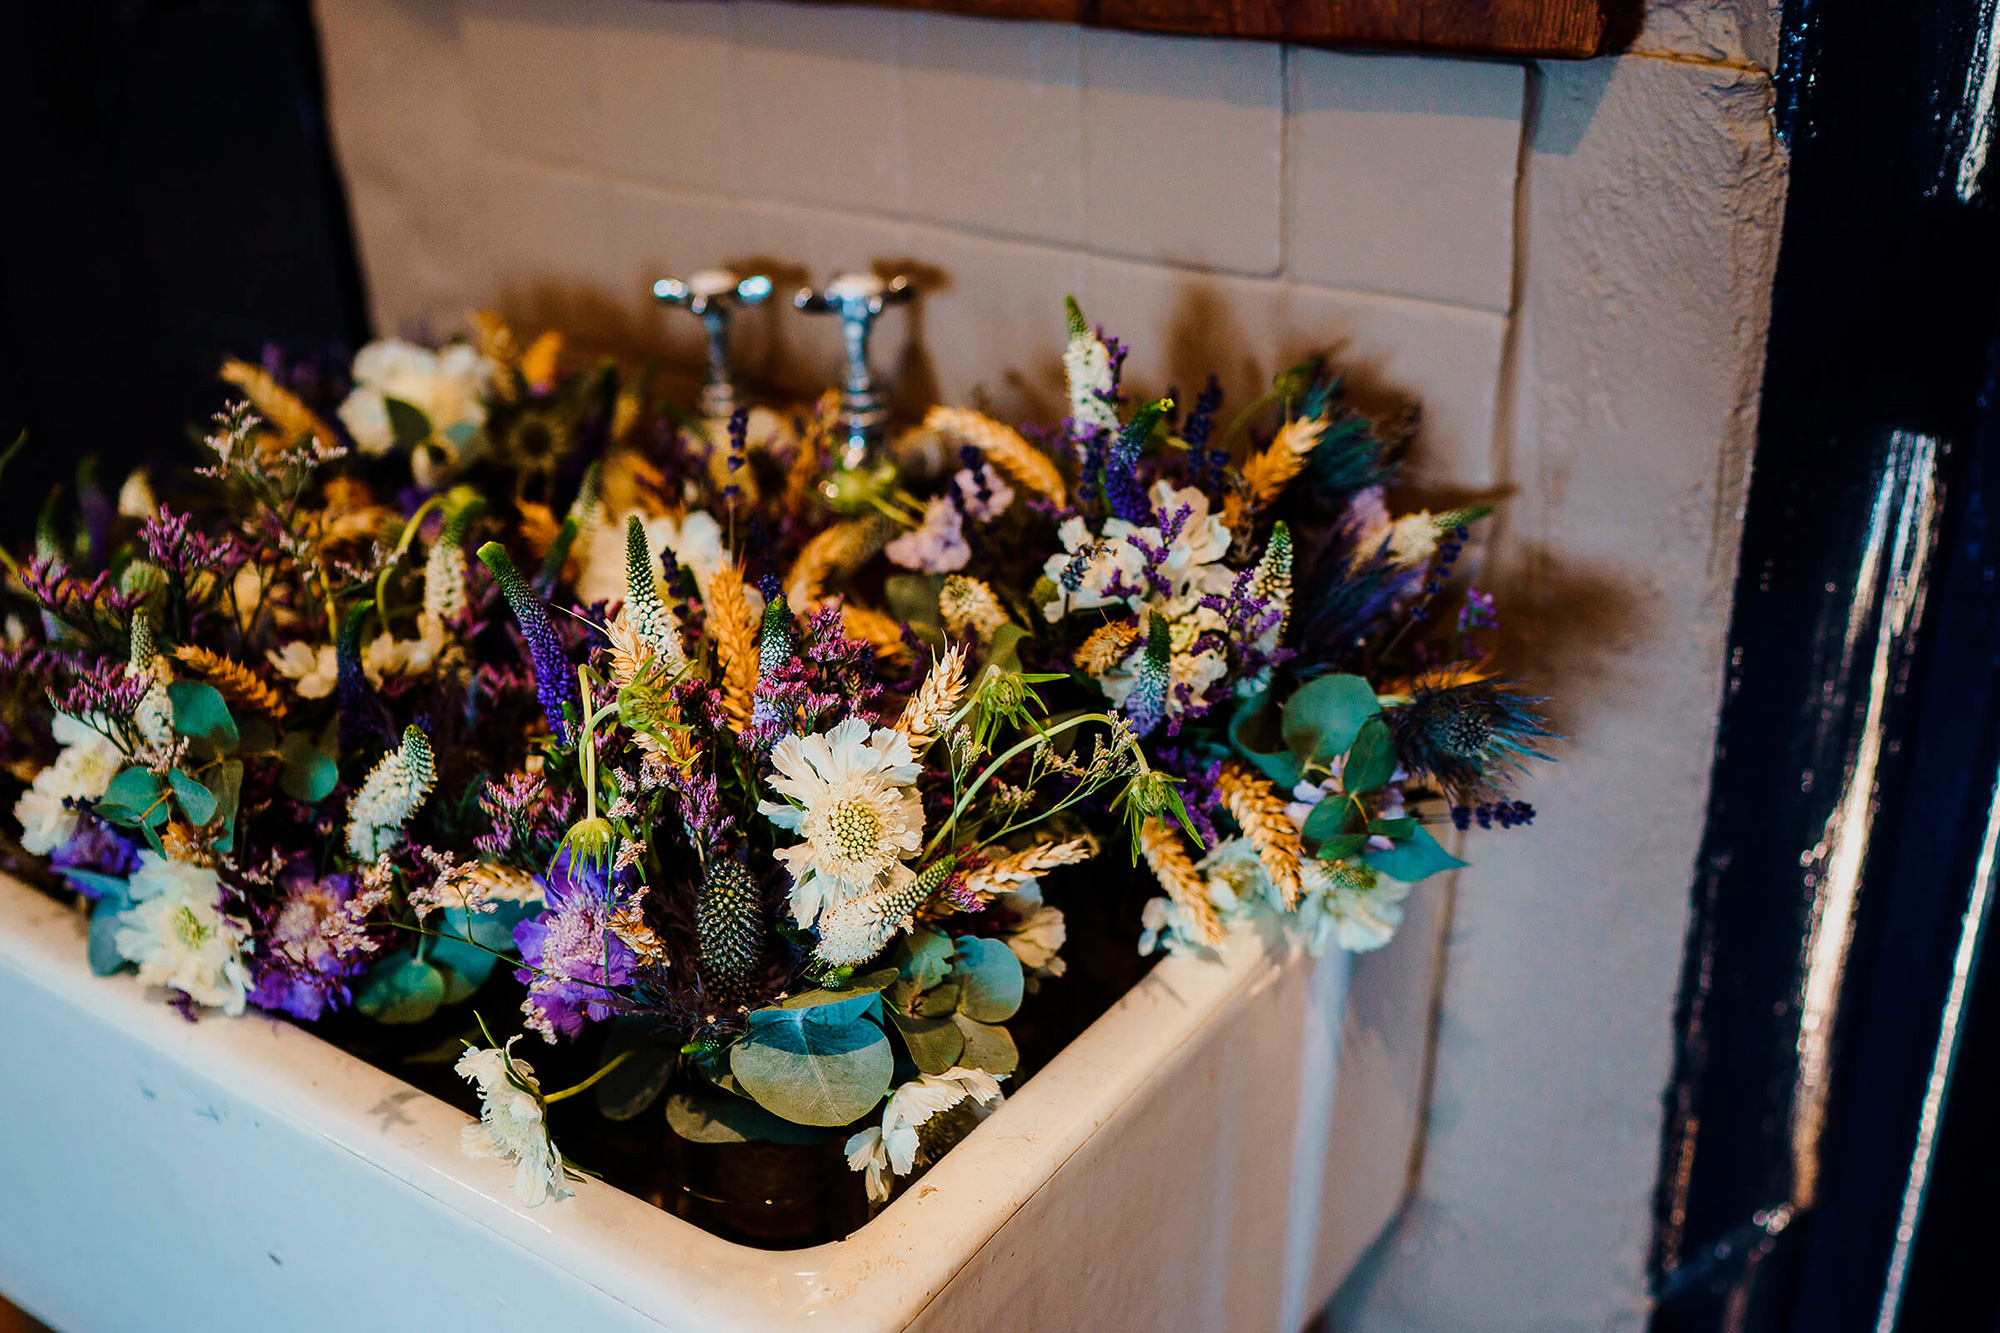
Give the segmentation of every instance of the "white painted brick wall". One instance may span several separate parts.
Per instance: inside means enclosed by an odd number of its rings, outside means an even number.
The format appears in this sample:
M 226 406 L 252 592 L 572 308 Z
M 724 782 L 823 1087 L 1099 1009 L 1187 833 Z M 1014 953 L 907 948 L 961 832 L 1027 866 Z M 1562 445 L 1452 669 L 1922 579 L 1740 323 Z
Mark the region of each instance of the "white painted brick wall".
M 1677 963 L 1705 788 L 1785 171 L 1767 120 L 1775 0 L 1651 0 L 1634 55 L 1570 66 L 1334 53 L 838 6 L 647 0 L 317 0 L 335 135 L 378 328 L 447 330 L 496 301 L 529 330 L 556 323 L 588 340 L 699 366 L 698 324 L 650 303 L 652 279 L 728 261 L 796 265 L 787 280 L 878 264 L 919 264 L 930 281 L 919 307 L 884 319 L 876 353 L 910 400 L 978 401 L 1010 420 L 1059 416 L 1063 294 L 1129 343 L 1135 389 L 1193 388 L 1213 369 L 1239 404 L 1303 352 L 1333 346 L 1364 404 L 1423 403 L 1414 482 L 1432 495 L 1508 494 L 1483 570 L 1504 592 L 1516 659 L 1559 703 L 1564 762 L 1532 793 L 1545 812 L 1534 828 L 1480 840 L 1448 939 L 1427 1147 L 1412 1207 L 1336 1302 L 1332 1327 L 1381 1333 L 1642 1327 L 1643 1267 Z M 766 307 L 737 322 L 743 377 L 809 395 L 836 374 L 840 340 L 830 322 Z M 1346 1037 L 1360 1046 L 1416 1039 L 1368 1016 L 1365 958 Z

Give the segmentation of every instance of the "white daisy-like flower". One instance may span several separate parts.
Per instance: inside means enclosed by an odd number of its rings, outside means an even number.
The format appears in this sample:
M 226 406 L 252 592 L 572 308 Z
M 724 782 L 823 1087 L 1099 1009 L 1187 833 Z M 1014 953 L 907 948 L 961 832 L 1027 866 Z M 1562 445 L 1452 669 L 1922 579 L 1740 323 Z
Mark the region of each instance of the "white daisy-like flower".
M 760 802 L 759 811 L 781 828 L 801 834 L 806 841 L 776 850 L 793 876 L 792 911 L 800 926 L 810 926 L 825 908 L 912 877 L 903 861 L 922 847 L 923 807 L 914 785 L 921 771 L 904 734 L 850 717 L 829 732 L 783 738 L 773 749 L 771 788 L 788 800 Z
M 22 846 L 34 855 L 46 855 L 65 844 L 76 828 L 77 814 L 69 802 L 99 799 L 126 762 L 126 755 L 104 734 L 79 718 L 57 713 L 51 729 L 57 742 L 64 747 L 54 763 L 37 774 L 29 789 L 18 799 L 13 812 L 23 828 Z
M 1221 841 L 1197 866 L 1205 875 L 1210 898 L 1227 917 L 1253 904 L 1279 913 L 1308 952 L 1318 957 L 1331 945 L 1356 953 L 1376 950 L 1389 943 L 1403 918 L 1403 905 L 1412 885 L 1389 877 L 1360 861 L 1326 862 L 1311 856 L 1300 857 L 1302 892 L 1296 910 L 1286 913 L 1282 891 L 1272 882 L 1256 850 L 1247 838 L 1237 837 Z
M 1044 605 L 1044 616 L 1053 623 L 1070 612 L 1126 602 L 1128 596 L 1111 592 L 1115 586 L 1128 589 L 1143 586 L 1144 555 L 1124 539 L 1134 528 L 1120 519 L 1107 520 L 1101 536 L 1093 536 L 1083 518 L 1072 516 L 1060 525 L 1056 534 L 1064 549 L 1047 557 L 1042 574 L 1056 586 L 1055 598 Z
M 365 646 L 362 656 L 363 670 L 371 685 L 379 687 L 386 677 L 404 675 L 415 676 L 424 674 L 435 665 L 445 646 L 444 622 L 426 611 L 419 615 L 419 637 L 412 639 L 396 639 L 387 633 L 379 634 Z
M 495 1157 L 515 1162 L 514 1193 L 531 1207 L 549 1200 L 569 1197 L 562 1156 L 548 1132 L 539 1084 L 531 1066 L 510 1053 L 518 1034 L 502 1048 L 469 1048 L 455 1066 L 456 1073 L 476 1085 L 481 1096 L 480 1121 L 462 1128 L 461 1150 L 468 1157 Z
M 327 697 L 336 687 L 338 671 L 336 649 L 330 644 L 315 645 L 299 639 L 285 645 L 282 650 L 267 650 L 267 659 L 280 675 L 294 683 L 294 688 L 301 698 L 314 699 Z
M 128 881 L 135 905 L 120 914 L 114 941 L 120 954 L 139 965 L 139 981 L 178 989 L 195 1002 L 234 1015 L 244 1012 L 248 981 L 241 955 L 248 942 L 247 930 L 221 910 L 219 882 L 215 869 L 169 860 L 148 850 L 139 852 L 140 867 Z
M 876 1202 L 886 1201 L 890 1193 L 889 1174 L 906 1175 L 913 1169 L 919 1145 L 917 1128 L 938 1114 L 970 1099 L 983 1117 L 1003 1099 L 997 1078 L 985 1071 L 954 1066 L 937 1075 L 925 1074 L 893 1091 L 885 1103 L 880 1127 L 872 1126 L 850 1137 L 845 1146 L 851 1170 L 865 1171 L 868 1196 Z

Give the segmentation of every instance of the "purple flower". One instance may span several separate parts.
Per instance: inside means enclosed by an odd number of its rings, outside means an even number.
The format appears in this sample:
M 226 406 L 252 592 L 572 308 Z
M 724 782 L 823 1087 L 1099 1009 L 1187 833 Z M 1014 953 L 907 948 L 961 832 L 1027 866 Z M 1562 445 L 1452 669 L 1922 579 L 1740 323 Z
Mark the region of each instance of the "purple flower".
M 118 878 L 125 878 L 140 867 L 137 846 L 108 824 L 87 812 L 80 814 L 71 836 L 49 856 L 49 866 L 59 874 L 70 869 Z M 64 875 L 66 882 L 85 897 L 95 899 L 100 893 L 88 880 Z
M 604 868 L 572 862 L 567 852 L 560 855 L 545 881 L 547 910 L 515 926 L 513 938 L 525 965 L 514 976 L 529 987 L 523 1006 L 528 1025 L 553 1042 L 557 1033 L 574 1038 L 588 1022 L 602 1021 L 617 1011 L 615 988 L 630 982 L 637 959 L 630 947 L 609 928 L 614 893 L 610 875 Z
M 516 619 L 529 650 L 538 698 L 542 705 L 553 736 L 559 745 L 568 743 L 568 732 L 564 716 L 565 705 L 575 705 L 581 711 L 573 666 L 554 627 L 545 604 L 526 584 L 499 543 L 487 542 L 477 553 L 481 561 L 491 570 Z
M 346 979 L 361 971 L 374 947 L 346 910 L 357 886 L 353 877 L 344 873 L 317 878 L 310 857 L 295 857 L 278 878 L 283 897 L 258 925 L 259 949 L 249 957 L 254 981 L 247 998 L 260 1008 L 283 1012 L 308 1022 L 347 1005 L 352 997 Z

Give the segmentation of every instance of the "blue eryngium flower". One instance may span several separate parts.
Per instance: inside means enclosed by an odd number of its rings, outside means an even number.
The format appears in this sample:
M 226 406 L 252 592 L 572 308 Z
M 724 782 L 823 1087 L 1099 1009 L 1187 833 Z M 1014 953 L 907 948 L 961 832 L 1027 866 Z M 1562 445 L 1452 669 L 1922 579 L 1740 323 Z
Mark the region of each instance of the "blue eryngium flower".
M 1382 715 L 1393 735 L 1401 762 L 1413 776 L 1435 783 L 1455 805 L 1475 805 L 1502 795 L 1528 759 L 1550 759 L 1538 745 L 1554 737 L 1533 707 L 1543 701 L 1521 695 L 1510 682 L 1489 678 L 1477 664 L 1462 663 L 1425 671 L 1408 687 L 1407 701 L 1385 709 Z
M 477 556 L 491 570 L 516 619 L 529 649 L 538 698 L 544 709 L 554 739 L 561 745 L 569 740 L 564 714 L 564 704 L 571 704 L 581 713 L 573 668 L 557 634 L 545 603 L 528 587 L 499 543 L 490 541 L 480 548 Z

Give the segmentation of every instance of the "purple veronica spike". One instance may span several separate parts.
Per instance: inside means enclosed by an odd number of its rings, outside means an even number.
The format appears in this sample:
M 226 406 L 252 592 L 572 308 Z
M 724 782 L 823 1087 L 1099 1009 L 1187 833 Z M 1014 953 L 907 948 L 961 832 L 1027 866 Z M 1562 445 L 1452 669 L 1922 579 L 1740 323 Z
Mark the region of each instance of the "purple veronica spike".
M 491 570 L 518 623 L 529 650 L 538 695 L 556 742 L 566 744 L 569 738 L 564 715 L 565 703 L 581 710 L 573 668 L 542 600 L 531 590 L 515 568 L 505 550 L 498 542 L 487 542 L 477 553 L 481 561 Z

